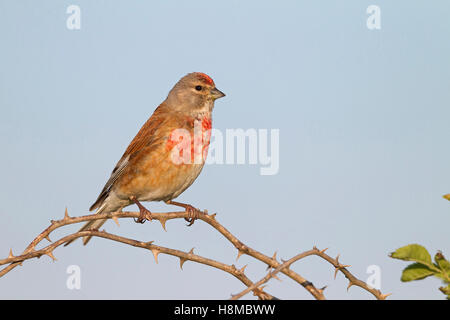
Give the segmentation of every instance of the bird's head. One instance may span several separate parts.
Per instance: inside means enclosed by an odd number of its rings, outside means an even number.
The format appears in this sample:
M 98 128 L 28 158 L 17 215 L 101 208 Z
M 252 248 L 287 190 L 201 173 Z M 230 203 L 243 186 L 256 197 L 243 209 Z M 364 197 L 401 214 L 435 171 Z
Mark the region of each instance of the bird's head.
M 216 88 L 214 81 L 206 74 L 198 72 L 190 73 L 180 79 L 170 92 L 166 100 L 170 106 L 178 111 L 191 112 L 201 111 L 208 108 L 210 112 L 214 105 L 215 100 L 225 96 L 225 94 Z

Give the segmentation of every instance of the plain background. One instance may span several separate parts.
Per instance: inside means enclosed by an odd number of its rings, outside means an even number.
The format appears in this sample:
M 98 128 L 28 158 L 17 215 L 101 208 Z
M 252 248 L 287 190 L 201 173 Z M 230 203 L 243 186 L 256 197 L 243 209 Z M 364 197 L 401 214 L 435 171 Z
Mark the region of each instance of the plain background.
M 412 283 L 400 283 L 401 270 L 408 264 L 388 257 L 389 252 L 409 243 L 422 243 L 433 254 L 440 249 L 449 257 L 450 203 L 441 197 L 450 191 L 450 78 L 450 5 L 448 1 L 359 1 L 80 1 L 0 1 L 0 174 L 0 258 L 6 257 L 11 247 L 16 255 L 54 219 L 63 217 L 66 205 L 70 215 L 85 215 L 129 142 L 177 80 L 188 72 L 201 71 L 209 74 L 227 97 L 216 102 L 214 128 L 280 129 L 280 171 L 274 176 L 260 176 L 258 165 L 210 165 L 179 199 L 218 214 L 217 219 L 246 244 L 271 256 L 275 250 L 284 260 L 315 245 L 333 255 L 341 254 L 341 259 L 359 279 L 368 279 L 367 267 L 377 264 L 381 271 L 381 289 L 393 299 L 445 299 L 438 289 L 441 281 L 432 278 Z M 56 263 L 46 256 L 26 263 L 0 279 L 0 298 L 75 299 L 226 299 L 245 288 L 238 280 L 218 270 L 188 262 L 180 272 L 178 258 L 161 255 L 156 265 L 150 252 L 95 238 L 86 248 L 78 241 L 70 247 L 55 249 Z M 244 255 L 235 263 L 236 250 L 216 232 L 200 221 L 188 229 L 182 220 L 169 221 L 165 233 L 158 222 L 139 225 L 124 219 L 119 229 L 110 221 L 104 227 L 113 233 L 186 251 L 194 247 L 198 254 L 241 266 L 248 264 L 247 273 L 254 282 L 265 275 L 265 266 Z M 373 299 L 371 295 L 357 287 L 346 290 L 347 282 L 341 274 L 334 280 L 332 266 L 313 256 L 295 264 L 292 268 L 319 287 L 327 285 L 327 299 Z M 282 299 L 311 299 L 309 292 L 282 275 L 282 282 L 272 280 L 266 290 Z M 81 30 L 66 29 L 66 8 L 73 3 L 81 7 Z M 373 3 L 381 7 L 381 30 L 368 30 L 366 8 Z M 66 267 L 77 264 L 81 269 L 81 290 L 68 290 Z M 146 204 L 153 212 L 175 209 L 159 203 Z M 72 225 L 52 236 L 52 240 L 78 228 Z

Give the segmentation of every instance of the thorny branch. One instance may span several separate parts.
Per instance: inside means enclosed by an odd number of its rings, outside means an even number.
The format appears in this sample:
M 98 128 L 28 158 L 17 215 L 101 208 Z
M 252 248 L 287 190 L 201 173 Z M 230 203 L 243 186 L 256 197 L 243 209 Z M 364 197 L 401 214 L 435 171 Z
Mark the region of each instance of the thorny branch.
M 315 247 L 311 250 L 302 253 L 286 261 L 278 262 L 276 258 L 276 252 L 271 258 L 245 245 L 216 220 L 215 215 L 199 211 L 198 218 L 211 226 L 223 235 L 238 251 L 237 260 L 241 255 L 246 254 L 266 264 L 272 271 L 259 281 L 254 284 L 245 274 L 245 266 L 238 270 L 234 265 L 230 265 L 194 254 L 192 249 L 188 252 L 177 250 L 156 245 L 152 241 L 148 242 L 139 241 L 97 230 L 91 230 L 72 233 L 38 250 L 35 248 L 44 238 L 51 242 L 49 235 L 55 230 L 67 225 L 88 221 L 102 219 L 112 219 L 118 224 L 118 218 L 139 218 L 139 212 L 123 212 L 105 213 L 75 217 L 70 217 L 66 209 L 64 218 L 60 220 L 51 220 L 51 224 L 30 243 L 21 255 L 14 256 L 11 249 L 8 258 L 0 259 L 0 265 L 6 265 L 0 272 L 0 278 L 18 266 L 22 265 L 23 261 L 47 255 L 54 260 L 53 250 L 71 240 L 86 236 L 100 237 L 125 244 L 150 250 L 153 254 L 157 263 L 159 253 L 175 256 L 180 259 L 180 268 L 187 260 L 203 264 L 219 269 L 232 275 L 245 284 L 247 288 L 237 295 L 233 295 L 232 299 L 237 299 L 252 291 L 260 299 L 274 299 L 272 295 L 262 290 L 261 285 L 273 278 L 277 278 L 276 274 L 281 272 L 301 285 L 317 300 L 325 300 L 323 292 L 325 288 L 319 289 L 300 275 L 289 268 L 291 264 L 307 256 L 316 255 L 327 261 L 335 267 L 335 277 L 338 271 L 342 272 L 349 281 L 348 289 L 353 285 L 359 286 L 372 294 L 379 300 L 383 300 L 390 294 L 382 294 L 379 290 L 371 288 L 364 282 L 358 279 L 347 270 L 349 266 L 340 264 L 338 257 L 334 259 L 324 253 L 326 249 L 321 251 Z M 181 212 L 151 213 L 151 219 L 159 221 L 165 230 L 166 220 L 188 218 L 188 214 L 185 210 Z

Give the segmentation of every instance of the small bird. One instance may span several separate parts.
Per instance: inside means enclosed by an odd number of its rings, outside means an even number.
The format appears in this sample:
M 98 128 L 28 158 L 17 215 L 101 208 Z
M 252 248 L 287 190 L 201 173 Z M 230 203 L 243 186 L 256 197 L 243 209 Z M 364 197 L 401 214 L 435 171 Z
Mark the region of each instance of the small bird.
M 96 209 L 96 213 L 105 213 L 121 211 L 125 207 L 134 203 L 139 207 L 140 214 L 136 222 L 143 223 L 147 219 L 151 220 L 151 212 L 142 205 L 140 201 L 160 201 L 185 208 L 190 215 L 186 220 L 191 224 L 194 222 L 196 209 L 190 205 L 173 201 L 193 183 L 200 173 L 204 165 L 209 146 L 212 121 L 212 112 L 215 100 L 226 95 L 216 88 L 214 81 L 206 74 L 198 72 L 188 74 L 180 79 L 171 90 L 165 100 L 156 109 L 131 142 L 113 170 L 109 179 L 97 199 L 90 208 L 90 212 Z M 103 219 L 88 222 L 79 230 L 97 230 L 107 221 Z M 91 237 L 83 237 L 84 246 L 88 243 Z

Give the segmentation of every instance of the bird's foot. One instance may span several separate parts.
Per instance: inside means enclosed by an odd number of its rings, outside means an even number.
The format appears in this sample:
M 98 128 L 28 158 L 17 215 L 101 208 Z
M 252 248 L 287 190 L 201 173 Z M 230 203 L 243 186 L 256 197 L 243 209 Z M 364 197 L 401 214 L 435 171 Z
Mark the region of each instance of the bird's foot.
M 150 221 L 152 220 L 151 213 L 149 210 L 144 207 L 140 208 L 139 207 L 140 214 L 138 218 L 133 220 L 137 223 L 138 223 L 142 224 L 146 222 L 145 221 L 149 220 Z
M 139 210 L 140 213 L 138 218 L 133 220 L 137 223 L 143 224 L 144 222 L 148 220 L 151 221 L 152 219 L 151 212 L 146 208 L 133 196 L 134 197 L 130 197 L 130 200 L 136 204 L 138 206 Z
M 187 226 L 191 226 L 194 224 L 195 220 L 199 218 L 199 214 L 200 214 L 199 210 L 192 206 L 191 205 L 187 205 L 185 208 L 188 214 L 188 217 L 184 219 L 189 223 Z
M 170 201 L 166 201 L 167 204 L 175 205 L 176 206 L 183 207 L 186 211 L 188 213 L 188 217 L 184 218 L 189 224 L 186 226 L 192 226 L 194 223 L 199 217 L 201 213 L 198 209 L 189 204 L 186 204 L 169 200 Z

